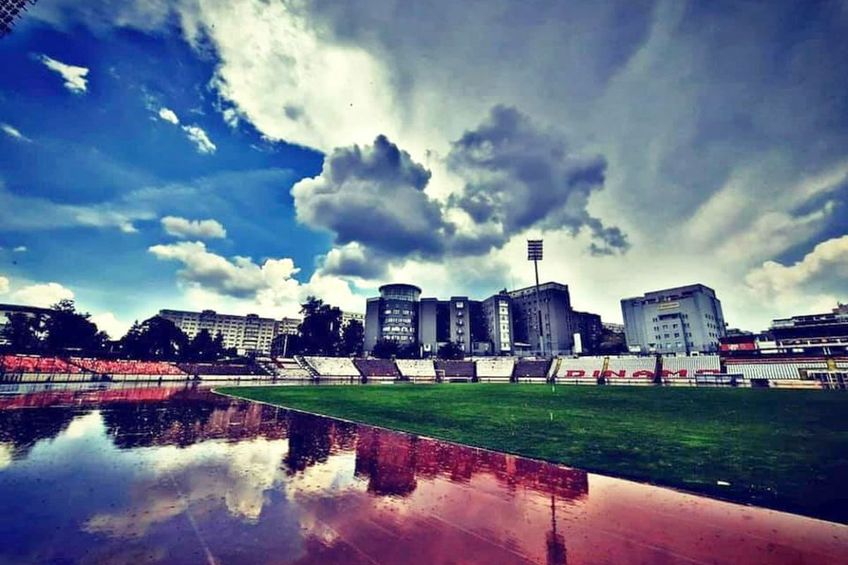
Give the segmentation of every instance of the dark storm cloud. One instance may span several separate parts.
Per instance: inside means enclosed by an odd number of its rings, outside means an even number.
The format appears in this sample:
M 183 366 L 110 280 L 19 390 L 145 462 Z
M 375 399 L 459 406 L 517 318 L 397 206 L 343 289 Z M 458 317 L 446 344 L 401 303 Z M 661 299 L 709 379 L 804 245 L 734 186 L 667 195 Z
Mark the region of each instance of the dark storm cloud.
M 292 189 L 299 220 L 312 227 L 326 229 L 334 234 L 337 247 L 325 260 L 324 270 L 336 274 L 370 278 L 384 273 L 384 264 L 400 258 L 442 259 L 447 256 L 466 256 L 486 253 L 505 244 L 511 237 L 531 228 L 565 230 L 575 235 L 584 229 L 595 239 L 588 250 L 596 256 L 627 250 L 626 236 L 617 228 L 606 226 L 586 209 L 591 193 L 604 187 L 606 161 L 600 156 L 585 157 L 571 151 L 561 136 L 542 130 L 516 109 L 496 105 L 484 123 L 456 139 L 447 158 L 448 168 L 465 181 L 464 189 L 443 205 L 425 194 L 431 173 L 383 135 L 377 137 L 371 146 L 337 148 L 327 156 L 321 176 L 299 182 Z M 463 230 L 448 220 L 445 212 L 453 208 L 466 212 L 479 229 Z
M 591 216 L 586 208 L 590 194 L 603 188 L 607 163 L 601 156 L 582 156 L 572 151 L 561 136 L 543 130 L 515 108 L 495 106 L 482 126 L 466 133 L 453 144 L 448 159 L 448 168 L 466 180 L 464 193 L 452 199 L 452 204 L 466 211 L 477 223 L 494 223 L 505 241 L 515 234 L 532 227 L 564 229 L 575 234 L 585 227 L 602 245 L 593 244 L 591 249 L 626 250 L 628 246 L 625 236 L 619 229 L 605 227 L 600 220 Z
M 322 173 L 319 177 L 298 182 L 292 190 L 299 220 L 311 226 L 328 230 L 335 234 L 336 243 L 343 245 L 354 242 L 388 255 L 399 256 L 416 253 L 427 257 L 440 256 L 444 253 L 447 228 L 440 206 L 423 192 L 431 173 L 382 135 L 377 137 L 372 146 L 337 148 L 327 156 Z

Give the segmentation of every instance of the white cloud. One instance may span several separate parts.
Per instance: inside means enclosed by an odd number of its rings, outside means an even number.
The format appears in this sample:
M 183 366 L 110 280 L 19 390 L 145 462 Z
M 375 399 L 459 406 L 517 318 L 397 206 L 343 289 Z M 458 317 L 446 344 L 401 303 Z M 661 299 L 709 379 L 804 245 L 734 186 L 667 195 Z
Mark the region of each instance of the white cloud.
M 217 148 L 215 144 L 210 139 L 203 129 L 196 125 L 187 125 L 182 127 L 183 131 L 187 134 L 188 138 L 194 143 L 199 153 L 206 154 L 210 154 L 215 152 Z
M 49 69 L 58 73 L 64 80 L 64 87 L 75 94 L 81 94 L 87 92 L 87 76 L 89 73 L 89 69 L 85 67 L 71 65 L 63 63 L 46 55 L 42 54 L 40 57 L 41 62 Z
M 189 220 L 185 218 L 172 216 L 166 216 L 161 219 L 161 224 L 167 233 L 182 238 L 197 238 L 201 239 L 226 238 L 226 231 L 222 224 L 213 219 L 199 220 Z
M 48 307 L 64 299 L 74 299 L 74 292 L 58 283 L 54 282 L 47 283 L 37 283 L 21 287 L 11 293 L 10 297 L 14 302 L 26 305 L 42 307 Z
M 784 265 L 775 261 L 767 261 L 746 276 L 745 281 L 756 293 L 773 302 L 778 302 L 792 294 L 807 294 L 828 293 L 833 297 L 831 301 L 848 296 L 848 235 L 821 242 L 800 260 L 791 265 Z
M 248 120 L 269 138 L 327 150 L 355 142 L 369 142 L 380 133 L 392 136 L 396 133 L 390 125 L 396 123 L 391 78 L 379 59 L 362 47 L 328 41 L 325 33 L 310 21 L 305 7 L 293 2 L 265 2 L 258 0 L 225 3 L 205 3 L 180 9 L 186 37 L 199 47 L 206 38 L 214 46 L 221 60 L 212 83 L 226 101 L 232 102 L 233 111 L 225 112 L 224 119 L 232 125 L 236 117 Z
M 179 119 L 173 110 L 163 107 L 161 107 L 158 113 L 159 118 L 170 123 L 174 125 L 180 124 Z
M 0 123 L 0 129 L 9 136 L 18 140 L 26 142 L 32 141 L 24 135 L 16 128 L 6 123 Z
M 22 253 L 27 251 L 29 249 L 25 246 L 21 245 L 14 248 L 13 247 L 13 252 L 18 253 Z
M 130 327 L 131 323 L 116 317 L 114 313 L 107 311 L 91 315 L 91 321 L 97 325 L 98 329 L 106 332 L 112 340 L 117 340 L 124 336 Z
M 178 272 L 179 280 L 185 292 L 185 298 L 192 308 L 213 308 L 220 311 L 240 314 L 249 313 L 260 313 L 274 316 L 293 315 L 299 311 L 299 306 L 308 295 L 314 295 L 340 308 L 363 312 L 365 300 L 353 293 L 348 283 L 342 279 L 316 272 L 305 285 L 293 277 L 300 271 L 290 258 L 269 258 L 258 264 L 248 257 L 236 256 L 229 259 L 208 250 L 203 242 L 196 241 L 156 245 L 149 247 L 149 252 L 159 259 L 176 261 L 182 264 L 182 269 Z
M 9 292 L 10 286 L 10 282 L 8 278 L 4 276 L 0 276 L 0 294 L 5 294 Z

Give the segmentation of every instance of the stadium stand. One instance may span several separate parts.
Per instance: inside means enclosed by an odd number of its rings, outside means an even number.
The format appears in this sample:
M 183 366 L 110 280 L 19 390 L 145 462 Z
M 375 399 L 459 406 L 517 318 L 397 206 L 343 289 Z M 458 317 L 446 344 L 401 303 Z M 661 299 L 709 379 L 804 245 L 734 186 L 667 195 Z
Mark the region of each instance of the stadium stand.
M 745 379 L 766 379 L 770 381 L 785 380 L 804 380 L 801 373 L 803 369 L 818 370 L 827 369 L 827 362 L 821 359 L 815 359 L 804 361 L 796 359 L 742 360 L 736 360 L 726 359 L 726 374 L 742 374 Z
M 656 365 L 656 357 L 644 357 L 628 356 L 614 357 L 610 356 L 608 360 L 606 370 L 602 373 L 608 384 L 633 385 L 648 385 L 653 383 L 655 377 Z
M 103 375 L 133 375 L 187 377 L 176 365 L 167 362 L 153 361 L 121 360 L 110 360 L 72 357 L 71 362 L 84 370 Z
M 718 355 L 702 355 L 698 356 L 667 356 L 662 358 L 661 380 L 663 384 L 673 386 L 695 386 L 698 382 L 697 375 L 721 374 L 720 359 Z
M 538 382 L 539 381 L 546 381 L 549 369 L 551 366 L 551 362 L 547 360 L 541 360 L 519 359 L 516 363 L 513 374 L 514 378 L 517 382 L 530 381 Z
M 474 380 L 475 375 L 474 371 L 475 367 L 473 361 L 449 360 L 437 360 L 435 366 L 437 374 L 441 372 L 446 380 L 462 380 L 469 381 Z
M 555 360 L 556 364 L 554 368 L 556 381 L 565 384 L 597 384 L 597 381 L 603 370 L 605 357 L 582 357 L 580 358 L 560 358 Z
M 1 355 L 0 360 L 4 372 L 9 373 L 63 374 L 75 374 L 84 372 L 81 368 L 60 358 L 54 357 L 47 357 L 20 355 Z
M 511 380 L 515 364 L 515 359 L 511 357 L 490 357 L 486 358 L 478 358 L 475 362 L 477 379 L 482 382 L 507 382 Z
M 209 362 L 211 363 L 178 363 L 177 366 L 184 372 L 190 375 L 196 375 L 202 377 L 208 377 L 221 376 L 230 377 L 234 376 L 241 377 L 262 377 L 268 375 L 257 366 L 244 364 L 239 364 L 217 363 Z
M 278 358 L 274 360 L 274 364 L 276 375 L 279 377 L 295 379 L 310 379 L 311 375 L 309 371 L 301 366 L 294 358 Z
M 407 378 L 413 382 L 434 382 L 436 377 L 435 369 L 433 361 L 428 359 L 416 360 L 418 359 L 396 359 L 395 362 L 400 374 L 405 378 Z
M 393 361 L 385 359 L 353 359 L 354 365 L 365 378 L 369 380 L 386 381 L 384 380 L 392 381 L 400 378 L 401 374 Z
M 361 377 L 360 373 L 350 358 L 321 357 L 319 356 L 305 356 L 304 359 L 316 372 L 319 377 L 343 377 L 347 378 L 354 377 Z

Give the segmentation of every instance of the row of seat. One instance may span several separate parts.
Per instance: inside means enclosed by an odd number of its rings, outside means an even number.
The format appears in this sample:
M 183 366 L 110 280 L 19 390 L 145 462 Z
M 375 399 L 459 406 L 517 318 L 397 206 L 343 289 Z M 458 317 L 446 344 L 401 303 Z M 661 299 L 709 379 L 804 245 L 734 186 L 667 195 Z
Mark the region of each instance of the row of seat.
M 237 376 L 265 375 L 265 372 L 255 365 L 216 363 L 209 362 L 207 363 L 178 363 L 177 366 L 184 372 L 190 375 L 214 375 Z
M 55 357 L 49 357 L 18 355 L 2 355 L 0 358 L 0 365 L 5 373 L 25 373 L 64 374 L 74 374 L 83 372 L 79 366 L 69 363 L 63 359 Z
M 76 365 L 87 371 L 99 374 L 118 375 L 185 375 L 186 373 L 172 363 L 157 361 L 117 360 L 108 360 L 92 358 L 85 358 L 71 357 L 71 362 Z

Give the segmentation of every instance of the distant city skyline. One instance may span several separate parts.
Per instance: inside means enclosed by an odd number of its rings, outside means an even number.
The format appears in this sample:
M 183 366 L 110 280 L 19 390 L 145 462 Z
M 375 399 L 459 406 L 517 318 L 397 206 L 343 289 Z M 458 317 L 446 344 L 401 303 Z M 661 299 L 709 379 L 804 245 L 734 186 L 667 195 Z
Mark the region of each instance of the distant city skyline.
M 113 337 L 163 308 L 280 317 L 296 315 L 306 296 L 314 295 L 349 312 L 365 312 L 365 301 L 384 283 L 412 281 L 429 296 L 484 296 L 534 283 L 525 255 L 527 239 L 545 239 L 541 279 L 568 284 L 575 310 L 599 313 L 604 322 L 621 323 L 621 298 L 700 282 L 717 291 L 729 327 L 762 330 L 775 318 L 830 310 L 848 298 L 848 104 L 848 8 L 844 2 L 708 4 L 697 2 L 537 2 L 432 3 L 413 9 L 391 0 L 367 0 L 356 7 L 323 2 L 89 0 L 50 0 L 31 6 L 0 44 L 0 302 L 44 306 L 70 297 Z

